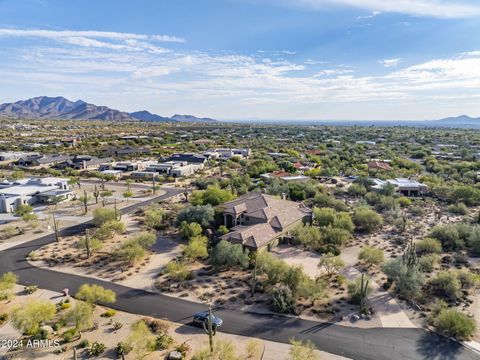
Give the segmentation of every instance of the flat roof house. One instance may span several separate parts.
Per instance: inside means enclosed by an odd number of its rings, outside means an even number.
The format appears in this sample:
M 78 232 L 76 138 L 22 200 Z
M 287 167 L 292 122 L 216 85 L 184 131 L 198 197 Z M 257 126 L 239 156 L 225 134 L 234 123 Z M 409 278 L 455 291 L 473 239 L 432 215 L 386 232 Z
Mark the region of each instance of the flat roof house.
M 405 196 L 417 196 L 425 194 L 428 192 L 428 186 L 417 181 L 404 178 L 397 178 L 395 179 L 384 180 L 376 179 L 371 179 L 374 183 L 372 189 L 376 190 L 380 190 L 387 184 L 392 184 L 395 188 L 397 192 Z
M 70 155 L 65 155 L 56 154 L 54 155 L 36 155 L 24 157 L 17 161 L 17 165 L 23 167 L 35 167 L 39 168 L 46 167 L 50 167 L 65 161 L 70 160 Z
M 172 161 L 177 162 L 182 162 L 193 163 L 200 164 L 198 163 L 204 164 L 207 160 L 207 159 L 204 155 L 191 153 L 176 153 L 165 159 L 162 159 L 163 162 L 168 162 Z
M 226 203 L 221 206 L 224 219 L 224 225 L 232 230 L 228 233 L 220 237 L 221 238 L 235 243 L 239 243 L 252 250 L 256 250 L 265 248 L 269 249 L 276 244 L 280 238 L 290 235 L 290 232 L 299 224 L 311 221 L 312 214 L 311 210 L 302 206 L 302 204 L 295 202 L 260 193 L 251 192 L 235 200 Z
M 40 203 L 48 204 L 68 200 L 74 195 L 74 191 L 70 189 L 68 183 L 69 179 L 63 178 L 45 177 L 47 178 L 37 178 L 25 179 L 14 182 L 5 182 L 0 184 L 0 213 L 8 213 L 13 212 L 21 205 L 27 204 L 32 205 Z

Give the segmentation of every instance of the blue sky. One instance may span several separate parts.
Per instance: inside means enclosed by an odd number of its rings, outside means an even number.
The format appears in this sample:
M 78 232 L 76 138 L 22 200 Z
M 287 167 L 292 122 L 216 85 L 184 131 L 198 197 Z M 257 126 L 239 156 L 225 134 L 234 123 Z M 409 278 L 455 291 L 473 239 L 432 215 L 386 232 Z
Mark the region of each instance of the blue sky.
M 127 111 L 146 110 L 163 115 L 186 113 L 223 119 L 316 119 L 402 120 L 431 119 L 462 114 L 480 115 L 480 2 L 471 0 L 166 0 L 95 0 L 0 0 L 0 103 L 42 95 L 56 96 L 61 95 L 73 100 L 78 99 Z

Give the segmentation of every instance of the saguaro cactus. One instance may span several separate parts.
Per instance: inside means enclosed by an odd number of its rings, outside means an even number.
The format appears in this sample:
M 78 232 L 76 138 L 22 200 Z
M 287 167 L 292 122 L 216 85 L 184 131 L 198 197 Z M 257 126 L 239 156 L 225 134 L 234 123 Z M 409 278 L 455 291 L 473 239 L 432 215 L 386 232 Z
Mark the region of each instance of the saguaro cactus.
M 85 214 L 86 213 L 88 213 L 88 196 L 86 190 L 84 190 L 84 195 L 82 199 L 84 207 Z
M 204 329 L 205 333 L 209 336 L 209 341 L 210 351 L 213 355 L 214 349 L 213 342 L 213 338 L 216 334 L 216 326 L 213 325 L 212 320 L 212 315 L 211 304 L 209 307 L 209 313 L 207 322 L 203 324 Z
M 55 236 L 56 242 L 59 242 L 59 220 L 55 218 L 55 213 L 52 214 L 53 225 Z
M 117 201 L 115 197 L 114 206 L 115 220 L 118 221 L 120 221 L 122 216 L 121 212 L 117 210 Z
M 89 259 L 91 255 L 90 251 L 89 236 L 89 231 L 88 227 L 85 231 L 85 245 L 87 254 L 87 258 Z
M 95 185 L 93 195 L 95 199 L 96 203 L 97 205 L 98 203 L 98 198 L 100 194 L 99 190 L 97 189 L 97 185 Z
M 415 244 L 413 243 L 413 239 L 410 239 L 409 243 L 406 248 L 402 257 L 402 260 L 405 265 L 410 269 L 414 267 L 418 264 L 418 259 L 417 257 Z
M 364 314 L 368 313 L 367 300 L 368 290 L 369 280 L 365 279 L 365 275 L 363 274 L 362 273 L 360 288 L 360 312 Z

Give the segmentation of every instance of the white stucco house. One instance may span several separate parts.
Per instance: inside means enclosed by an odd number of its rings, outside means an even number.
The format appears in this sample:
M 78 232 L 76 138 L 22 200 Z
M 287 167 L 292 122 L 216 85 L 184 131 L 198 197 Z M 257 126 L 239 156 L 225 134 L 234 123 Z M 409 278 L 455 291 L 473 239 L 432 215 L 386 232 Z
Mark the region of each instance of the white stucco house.
M 45 178 L 29 178 L 11 182 L 4 182 L 0 183 L 0 213 L 12 213 L 22 204 L 34 205 L 35 204 L 46 204 L 64 201 L 74 197 L 74 192 L 68 184 L 68 178 L 63 178 L 47 177 Z

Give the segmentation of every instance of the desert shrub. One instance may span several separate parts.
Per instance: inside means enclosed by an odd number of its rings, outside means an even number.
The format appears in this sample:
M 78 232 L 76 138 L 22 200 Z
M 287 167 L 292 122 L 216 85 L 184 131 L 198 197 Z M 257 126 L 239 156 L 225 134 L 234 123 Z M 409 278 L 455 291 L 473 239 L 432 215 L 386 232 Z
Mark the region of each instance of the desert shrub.
M 90 343 L 87 339 L 83 339 L 83 341 L 82 339 L 78 345 L 79 348 L 87 348 L 90 344 Z
M 272 292 L 271 297 L 272 307 L 273 311 L 280 313 L 289 313 L 293 311 L 294 301 L 293 296 L 291 291 L 288 287 L 284 286 L 276 287 Z
M 416 249 L 417 253 L 422 254 L 427 253 L 427 254 L 431 253 L 440 254 L 442 250 L 442 244 L 439 240 L 435 238 L 428 237 L 421 240 L 416 243 Z
M 239 359 L 235 352 L 235 346 L 232 342 L 223 340 L 216 340 L 213 345 L 213 353 L 211 353 L 210 348 L 204 348 L 197 352 L 192 356 L 192 360 L 234 360 Z
M 157 239 L 156 234 L 152 232 L 148 232 L 144 231 L 145 232 L 141 232 L 134 236 L 132 240 L 136 242 L 145 249 L 149 249 L 151 247 L 156 243 Z
M 215 206 L 232 200 L 236 197 L 231 191 L 226 189 L 222 189 L 217 186 L 213 185 L 209 185 L 206 190 L 202 191 L 195 191 L 191 196 L 190 202 L 194 205 L 208 205 Z
M 95 341 L 88 347 L 88 352 L 89 356 L 93 356 L 96 357 L 100 355 L 106 350 L 106 346 L 103 343 Z
M 166 333 L 162 333 L 156 337 L 156 344 L 155 346 L 156 350 L 164 350 L 170 348 L 173 344 L 174 340 L 173 337 Z
M 479 254 L 480 256 L 480 226 L 474 226 L 472 230 L 467 239 L 467 243 L 473 253 L 474 254 L 478 256 Z
M 384 255 L 383 250 L 376 248 L 372 246 L 364 246 L 361 250 L 358 257 L 361 261 L 365 262 L 369 267 L 375 265 L 379 265 L 383 263 L 384 261 Z
M 199 236 L 202 234 L 203 230 L 201 225 L 197 223 L 193 222 L 194 223 L 188 223 L 185 221 L 183 221 L 180 226 L 181 231 L 184 237 L 188 239 L 189 239 L 193 237 Z
M 425 273 L 431 273 L 434 269 L 435 265 L 437 265 L 439 260 L 439 256 L 440 255 L 432 253 L 434 254 L 428 254 L 421 256 L 418 260 L 418 266 L 421 271 Z
M 192 276 L 192 272 L 187 269 L 186 265 L 180 262 L 176 261 L 170 261 L 165 267 L 162 272 L 167 275 L 170 279 L 178 281 L 184 281 L 190 279 Z
M 456 270 L 455 274 L 461 285 L 462 290 L 463 289 L 468 289 L 476 286 L 480 280 L 480 276 L 468 270 L 464 269 L 461 270 Z
M 191 206 L 186 208 L 182 210 L 178 213 L 176 221 L 177 225 L 180 225 L 184 220 L 188 223 L 192 223 L 194 222 L 200 224 L 204 228 L 208 228 L 213 221 L 215 213 L 213 207 L 210 205 L 201 205 L 199 206 Z
M 398 204 L 403 208 L 409 207 L 412 204 L 412 200 L 406 197 L 402 196 L 397 199 Z
M 327 276 L 331 276 L 338 273 L 340 270 L 344 268 L 346 264 L 345 263 L 340 256 L 335 256 L 334 254 L 330 253 L 326 253 L 321 256 L 318 264 L 317 267 L 324 270 Z
M 345 212 L 338 212 L 334 224 L 335 227 L 338 228 L 345 230 L 351 233 L 355 230 L 355 226 L 349 213 Z
M 221 240 L 214 248 L 212 251 L 210 260 L 213 265 L 229 269 L 235 266 L 240 266 L 246 269 L 249 265 L 249 260 L 248 251 L 243 249 L 241 244 L 233 244 L 225 240 Z
M 78 332 L 77 329 L 73 328 L 66 330 L 62 335 L 63 340 L 66 342 L 71 342 L 75 340 L 78 336 Z
M 109 318 L 113 317 L 116 313 L 116 311 L 112 309 L 109 309 L 107 310 L 99 316 L 103 317 L 108 318 Z
M 120 356 L 129 354 L 132 350 L 132 346 L 127 343 L 123 341 L 118 343 L 117 344 L 115 348 L 115 354 L 120 357 Z
M 93 215 L 93 223 L 94 223 L 96 227 L 100 227 L 105 223 L 111 221 L 115 221 L 116 219 L 116 214 L 114 209 L 106 208 L 98 208 L 94 210 Z
M 116 300 L 116 295 L 113 291 L 106 289 L 100 285 L 92 284 L 83 284 L 76 293 L 75 297 L 80 300 L 83 300 L 90 304 L 94 305 L 100 303 L 114 303 Z
M 56 311 L 55 305 L 53 303 L 46 301 L 30 301 L 14 309 L 12 315 L 13 326 L 25 334 L 30 335 L 36 334 L 39 330 L 42 323 L 46 321 L 52 320 L 55 315 Z
M 151 207 L 145 211 L 144 218 L 144 223 L 147 227 L 158 230 L 161 229 L 164 223 L 165 217 L 165 211 L 159 207 Z
M 153 318 L 142 318 L 142 319 L 151 331 L 155 334 L 160 334 L 167 333 L 170 327 L 170 323 L 166 320 L 157 319 Z
M 379 228 L 383 223 L 383 218 L 377 213 L 375 211 L 365 207 L 361 207 L 356 209 L 355 210 L 352 219 L 356 227 L 360 231 L 367 232 L 371 232 Z
M 26 294 L 32 294 L 38 290 L 38 286 L 36 285 L 26 285 L 24 289 Z
M 194 260 L 199 258 L 202 259 L 206 259 L 208 256 L 208 250 L 207 246 L 208 242 L 208 238 L 205 236 L 196 236 L 190 238 L 188 244 L 183 247 L 183 252 L 184 256 L 188 259 Z
M 348 293 L 350 297 L 350 301 L 354 304 L 358 304 L 357 305 L 361 303 L 362 292 L 361 288 L 362 278 L 361 276 L 358 276 L 355 280 L 351 281 L 348 285 Z M 367 290 L 367 297 L 369 293 L 370 294 L 372 290 L 370 285 L 368 285 Z M 364 285 L 366 280 L 368 282 L 368 278 L 364 277 Z
M 462 203 L 456 203 L 458 204 L 453 204 L 448 206 L 448 211 L 453 214 L 461 215 L 465 215 L 468 213 L 468 209 L 466 205 Z
M 322 235 L 322 241 L 324 244 L 324 246 L 332 245 L 336 247 L 340 247 L 346 244 L 346 243 L 351 237 L 351 233 L 347 230 L 341 228 L 331 227 L 327 227 L 321 229 Z M 323 245 L 316 250 L 322 250 L 324 249 Z
M 257 263 L 258 271 L 267 275 L 268 282 L 273 285 L 284 281 L 287 272 L 289 267 L 284 261 L 267 252 L 262 252 L 257 255 Z
M 336 213 L 334 209 L 330 208 L 314 208 L 313 211 L 313 217 L 316 224 L 316 225 L 321 226 L 331 226 L 334 224 L 336 217 Z
M 450 250 L 462 249 L 464 247 L 464 243 L 460 236 L 458 231 L 456 227 L 452 225 L 437 225 L 431 230 L 430 237 L 438 239 L 442 244 L 442 248 L 447 251 Z
M 113 252 L 113 256 L 117 259 L 121 260 L 127 263 L 132 265 L 141 260 L 146 256 L 146 252 L 145 248 L 133 239 L 125 241 Z
M 247 360 L 252 359 L 258 357 L 262 350 L 261 344 L 260 340 L 252 339 L 247 342 L 246 349 Z
M 7 272 L 0 277 L 0 300 L 4 300 L 8 299 L 13 296 L 13 291 L 18 280 L 18 276 L 11 272 Z
M 454 301 L 458 299 L 461 295 L 461 284 L 456 275 L 452 272 L 444 271 L 440 271 L 436 277 L 429 280 L 428 284 L 430 289 L 432 293 L 436 295 L 444 298 L 448 300 Z
M 390 260 L 382 266 L 382 270 L 387 276 L 390 282 L 395 283 L 396 287 L 395 289 L 398 294 L 406 298 L 411 298 L 416 296 L 421 293 L 421 290 L 425 280 L 424 276 L 416 266 L 413 267 L 409 267 L 403 263 L 399 258 L 395 260 Z
M 324 241 L 322 231 L 319 227 L 307 226 L 300 225 L 294 230 L 293 234 L 296 240 L 308 249 L 313 250 L 318 250 L 324 245 Z
M 33 212 L 33 207 L 27 204 L 20 204 L 15 211 L 15 215 L 22 217 Z
M 446 336 L 450 336 L 455 338 L 458 340 L 466 340 L 472 337 L 475 332 L 476 328 L 475 321 L 466 315 L 459 311 L 454 309 L 445 309 L 440 312 L 434 321 L 434 326 L 438 332 Z
M 316 348 L 314 344 L 309 340 L 303 342 L 295 339 L 291 339 L 290 342 L 291 346 L 289 352 L 289 360 L 320 360 L 319 356 L 315 353 Z

